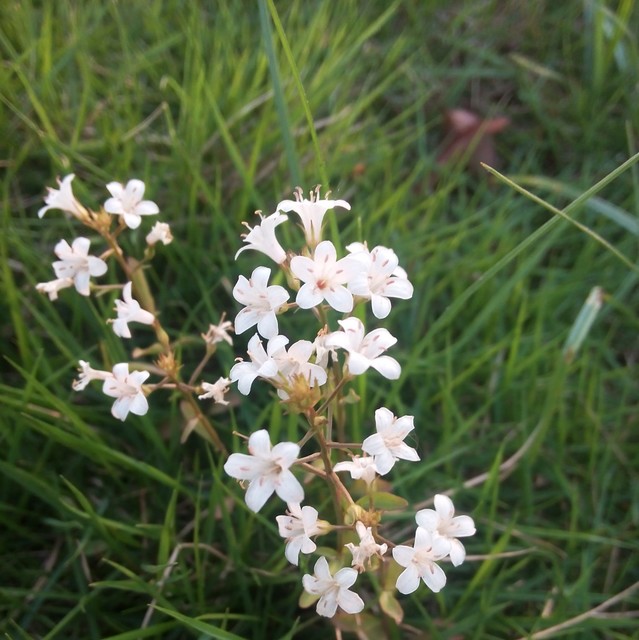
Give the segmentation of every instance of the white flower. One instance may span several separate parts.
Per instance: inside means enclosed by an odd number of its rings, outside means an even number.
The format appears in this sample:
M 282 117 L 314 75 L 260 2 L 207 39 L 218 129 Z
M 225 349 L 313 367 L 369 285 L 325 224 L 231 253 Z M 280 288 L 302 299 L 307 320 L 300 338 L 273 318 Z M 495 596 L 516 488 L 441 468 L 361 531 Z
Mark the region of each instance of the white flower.
M 296 256 L 291 259 L 291 271 L 295 277 L 304 283 L 300 288 L 297 294 L 296 301 L 300 308 L 307 309 L 317 306 L 324 300 L 334 309 L 341 312 L 350 312 L 353 308 L 353 295 L 344 285 L 361 269 L 361 265 L 351 257 L 347 257 L 337 260 L 335 247 L 331 241 L 324 241 L 319 243 L 315 249 L 313 258 L 302 256 Z
M 458 566 L 463 563 L 466 553 L 464 546 L 457 538 L 471 536 L 476 533 L 475 525 L 473 519 L 468 515 L 455 516 L 455 510 L 452 500 L 445 495 L 437 494 L 434 499 L 435 510 L 431 509 L 424 509 L 416 512 L 416 522 L 422 528 L 446 539 L 450 542 L 450 557 L 453 565 Z
M 48 194 L 45 198 L 45 206 L 39 209 L 37 217 L 42 218 L 49 209 L 59 209 L 68 212 L 78 218 L 85 218 L 88 214 L 87 210 L 77 200 L 73 195 L 71 183 L 74 178 L 74 174 L 65 176 L 61 182 L 59 178 L 56 179 L 61 189 L 58 190 L 48 187 Z
M 419 456 L 414 448 L 408 446 L 404 441 L 409 432 L 414 429 L 413 416 L 405 416 L 397 418 L 386 408 L 382 407 L 376 410 L 375 417 L 377 433 L 367 437 L 362 444 L 363 451 L 374 457 L 376 467 L 380 475 L 384 475 L 390 471 L 398 459 L 402 459 L 410 461 L 419 461 Z
M 48 282 L 38 283 L 35 289 L 41 293 L 46 293 L 51 301 L 57 300 L 59 291 L 65 288 L 73 286 L 74 283 L 73 278 L 59 278 Z
M 285 556 L 290 563 L 297 566 L 299 561 L 299 553 L 309 554 L 315 551 L 317 547 L 311 537 L 324 533 L 326 529 L 326 523 L 318 520 L 318 513 L 316 509 L 310 506 L 301 507 L 299 503 L 288 503 L 287 515 L 276 516 L 280 536 L 286 538 Z
M 118 182 L 110 182 L 106 186 L 112 197 L 107 199 L 104 204 L 104 209 L 107 213 L 123 216 L 125 224 L 132 229 L 136 229 L 141 223 L 141 216 L 148 215 L 154 215 L 159 213 L 159 209 L 156 203 L 146 200 L 142 200 L 145 190 L 145 185 L 143 181 L 136 179 L 132 179 L 127 182 L 126 187 L 122 184 Z
M 284 336 L 276 336 L 268 341 L 266 352 L 257 333 L 250 340 L 248 344 L 248 354 L 250 358 L 250 362 L 239 361 L 231 369 L 229 376 L 232 382 L 238 382 L 238 389 L 243 395 L 247 395 L 250 391 L 253 381 L 258 377 L 269 379 L 273 378 L 278 375 L 279 367 L 278 362 L 274 359 L 274 355 L 283 350 L 289 339 Z
M 283 263 L 286 259 L 286 253 L 275 236 L 275 228 L 289 218 L 286 215 L 276 212 L 265 218 L 262 216 L 261 212 L 256 212 L 260 217 L 261 223 L 251 228 L 246 222 L 242 223 L 249 229 L 249 233 L 242 236 L 247 245 L 239 249 L 235 256 L 235 260 L 244 251 L 250 249 L 256 250 L 265 254 L 279 264 Z
M 283 500 L 288 503 L 301 503 L 304 498 L 304 492 L 302 486 L 289 469 L 296 460 L 299 453 L 299 446 L 291 442 L 278 443 L 272 449 L 268 432 L 263 429 L 251 434 L 248 445 L 250 455 L 238 453 L 231 454 L 224 466 L 226 473 L 232 477 L 241 480 L 248 480 L 249 484 L 245 497 L 247 506 L 254 512 L 258 512 L 274 491 Z
M 289 298 L 289 293 L 282 287 L 277 285 L 267 286 L 271 271 L 268 267 L 257 267 L 252 273 L 251 278 L 247 279 L 241 274 L 233 290 L 233 297 L 246 307 L 237 314 L 235 321 L 235 332 L 240 334 L 256 324 L 258 332 L 267 339 L 272 338 L 278 334 L 278 328 L 277 313 Z
M 361 571 L 365 571 L 365 562 L 373 556 L 383 556 L 386 552 L 388 548 L 387 544 L 378 545 L 373 536 L 371 527 L 366 527 L 360 520 L 356 524 L 356 530 L 360 540 L 360 544 L 356 545 L 349 543 L 345 545 L 353 555 L 352 566 Z
M 228 392 L 231 381 L 229 378 L 221 377 L 213 384 L 202 381 L 201 386 L 205 393 L 197 397 L 201 400 L 206 399 L 213 399 L 216 404 L 228 405 L 230 403 L 225 400 L 225 394 Z
M 90 276 L 102 276 L 107 270 L 107 264 L 100 258 L 87 255 L 90 247 L 90 240 L 80 236 L 74 240 L 71 246 L 63 239 L 55 245 L 54 251 L 60 260 L 53 262 L 53 268 L 58 279 L 72 278 L 76 289 L 82 295 L 88 296 L 90 292 Z
M 124 421 L 129 412 L 141 416 L 146 414 L 148 410 L 148 402 L 142 389 L 142 385 L 151 373 L 147 371 L 136 371 L 129 373 L 128 363 L 117 363 L 112 370 L 112 375 L 104 380 L 103 391 L 107 396 L 117 398 L 111 409 L 112 416 Z
M 295 200 L 283 200 L 277 205 L 276 210 L 287 212 L 293 211 L 299 215 L 304 229 L 307 244 L 313 248 L 321 239 L 321 229 L 324 216 L 327 211 L 335 207 L 340 207 L 350 210 L 350 204 L 344 200 L 321 200 L 319 186 L 315 190 L 310 192 L 310 199 L 304 199 L 302 190 L 298 187 L 295 191 Z
M 399 592 L 405 595 L 412 593 L 418 588 L 420 577 L 434 593 L 438 592 L 446 585 L 446 575 L 436 562 L 448 555 L 450 548 L 449 541 L 441 537 L 434 537 L 430 532 L 418 526 L 413 547 L 399 545 L 392 549 L 393 557 L 397 563 L 405 569 L 397 579 L 396 586 Z
M 410 299 L 413 294 L 413 285 L 408 281 L 405 271 L 399 267 L 398 257 L 392 249 L 380 246 L 374 248 L 370 253 L 358 243 L 354 243 L 346 248 L 352 251 L 351 255 L 361 261 L 365 268 L 357 273 L 348 283 L 348 287 L 353 295 L 371 300 L 373 314 L 380 319 L 387 317 L 391 309 L 390 298 Z
M 152 246 L 161 241 L 163 245 L 167 245 L 171 243 L 173 239 L 169 224 L 162 222 L 156 222 L 146 237 L 146 241 L 148 245 Z
M 130 338 L 131 334 L 128 324 L 130 322 L 137 322 L 148 325 L 154 324 L 155 318 L 153 314 L 141 308 L 140 304 L 132 297 L 132 283 L 128 282 L 123 289 L 123 300 L 115 300 L 115 307 L 118 317 L 114 320 L 108 320 L 113 326 L 114 333 L 119 337 Z
M 401 373 L 401 367 L 395 359 L 381 354 L 398 341 L 384 328 L 375 329 L 366 335 L 364 325 L 358 318 L 350 317 L 337 322 L 342 326 L 342 331 L 336 331 L 327 336 L 326 345 L 341 348 L 347 351 L 349 355 L 347 365 L 349 372 L 355 375 L 363 374 L 370 366 L 387 378 L 393 380 L 398 379 Z
M 73 390 L 78 391 L 84 390 L 89 383 L 94 380 L 105 380 L 112 377 L 112 373 L 105 371 L 92 369 L 88 362 L 80 360 L 78 371 L 80 372 L 78 379 L 72 382 L 72 386 Z
M 315 349 L 314 344 L 306 340 L 301 340 L 293 344 L 286 350 L 283 344 L 281 349 L 273 350 L 273 358 L 277 362 L 279 374 L 288 382 L 292 382 L 293 378 L 297 377 L 301 377 L 307 382 L 309 387 L 321 386 L 327 382 L 327 374 L 324 368 L 316 364 L 310 363 L 309 359 L 312 355 Z M 282 389 L 278 389 L 278 395 L 284 399 L 288 399 L 288 394 Z
M 349 589 L 357 579 L 358 572 L 351 568 L 343 568 L 336 572 L 335 576 L 331 575 L 328 562 L 323 555 L 316 562 L 314 568 L 314 575 L 307 574 L 303 575 L 303 587 L 309 594 L 321 596 L 315 609 L 320 616 L 331 617 L 335 615 L 338 606 L 346 612 L 352 614 L 361 612 L 364 607 L 364 603 L 360 596 Z
M 225 315 L 223 312 L 219 325 L 210 324 L 207 332 L 201 335 L 202 339 L 209 345 L 211 346 L 220 342 L 224 341 L 233 346 L 233 341 L 228 331 L 233 331 L 233 323 L 229 321 L 224 321 Z
M 374 481 L 378 471 L 373 456 L 354 456 L 352 461 L 345 461 L 337 463 L 333 468 L 334 472 L 349 471 L 353 480 L 362 479 L 369 485 Z

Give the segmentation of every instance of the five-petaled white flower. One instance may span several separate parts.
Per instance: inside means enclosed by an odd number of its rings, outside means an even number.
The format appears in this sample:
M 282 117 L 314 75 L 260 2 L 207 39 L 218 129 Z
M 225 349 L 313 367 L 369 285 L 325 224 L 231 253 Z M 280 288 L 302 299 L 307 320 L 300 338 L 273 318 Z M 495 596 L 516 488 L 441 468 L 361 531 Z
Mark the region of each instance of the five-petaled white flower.
M 444 558 L 450 552 L 450 542 L 445 538 L 436 536 L 418 526 L 413 547 L 399 545 L 392 549 L 393 557 L 397 563 L 406 569 L 399 576 L 396 582 L 396 587 L 400 593 L 407 595 L 414 592 L 418 588 L 420 579 L 435 593 L 439 592 L 446 584 L 446 575 L 436 561 Z
M 305 256 L 296 256 L 291 259 L 291 271 L 295 277 L 304 283 L 297 293 L 296 302 L 301 309 L 309 309 L 318 305 L 324 300 L 334 309 L 340 312 L 350 312 L 353 308 L 353 295 L 344 285 L 361 269 L 361 264 L 349 256 L 337 260 L 336 248 L 331 241 L 322 241 L 317 245 L 312 259 Z
M 173 240 L 173 236 L 171 232 L 169 224 L 162 222 L 156 222 L 146 237 L 146 241 L 148 245 L 152 246 L 159 242 L 160 242 L 164 245 L 170 244 Z
M 409 432 L 414 429 L 414 416 L 404 416 L 397 419 L 391 411 L 383 407 L 376 410 L 375 417 L 377 433 L 367 437 L 362 444 L 362 450 L 373 457 L 378 471 L 382 476 L 390 471 L 398 459 L 410 461 L 419 461 L 419 456 L 414 448 L 408 446 L 404 441 Z
M 368 486 L 376 479 L 378 471 L 373 456 L 353 456 L 352 461 L 346 461 L 338 462 L 333 468 L 334 472 L 349 471 L 353 480 L 361 479 L 365 481 Z
M 392 380 L 398 379 L 401 373 L 401 368 L 399 364 L 394 358 L 381 354 L 396 343 L 397 339 L 384 328 L 378 328 L 365 335 L 365 327 L 359 319 L 353 316 L 337 322 L 342 326 L 342 331 L 337 331 L 328 335 L 325 341 L 326 345 L 344 349 L 349 353 L 347 364 L 349 372 L 355 375 L 363 374 L 370 366 L 385 377 Z
M 276 212 L 264 218 L 259 210 L 257 213 L 261 221 L 259 225 L 251 227 L 245 222 L 243 223 L 249 231 L 249 233 L 242 235 L 243 240 L 247 245 L 239 249 L 235 255 L 235 260 L 244 251 L 250 249 L 259 251 L 270 257 L 278 264 L 283 263 L 286 259 L 286 253 L 278 241 L 275 235 L 275 228 L 284 222 L 289 218 L 286 215 Z
M 366 299 L 370 299 L 373 313 L 379 319 L 386 318 L 390 312 L 391 308 L 390 298 L 410 299 L 413 294 L 413 285 L 408 281 L 405 271 L 400 267 L 398 258 L 393 250 L 379 245 L 369 252 L 364 245 L 357 243 L 347 246 L 353 257 L 361 261 L 364 268 L 357 273 L 348 283 L 348 287 L 352 294 Z
M 389 547 L 385 543 L 380 545 L 376 542 L 373 536 L 371 527 L 367 527 L 360 521 L 356 521 L 356 531 L 360 539 L 360 544 L 356 545 L 352 543 L 348 543 L 344 546 L 349 549 L 353 557 L 351 565 L 361 571 L 365 570 L 365 562 L 374 556 L 382 557 L 386 552 Z
M 465 515 L 455 516 L 455 510 L 452 500 L 445 495 L 437 494 L 434 499 L 435 510 L 431 509 L 424 509 L 416 512 L 416 521 L 419 526 L 429 531 L 434 535 L 443 537 L 450 542 L 450 557 L 453 565 L 458 566 L 463 563 L 466 553 L 464 546 L 457 538 L 471 536 L 476 533 L 474 521 L 470 516 Z
M 141 223 L 141 216 L 159 214 L 159 208 L 155 202 L 147 200 L 142 200 L 145 190 L 145 186 L 144 182 L 138 179 L 132 179 L 127 182 L 126 187 L 122 184 L 118 182 L 111 182 L 106 185 L 107 190 L 111 193 L 111 197 L 106 200 L 104 204 L 104 210 L 110 214 L 123 216 L 124 221 L 127 226 L 132 229 L 136 229 Z
M 36 290 L 43 294 L 47 294 L 50 300 L 53 301 L 57 300 L 59 291 L 65 288 L 73 286 L 74 282 L 73 278 L 59 278 L 51 281 L 39 283 L 36 286 Z
M 94 380 L 101 380 L 103 381 L 113 376 L 111 372 L 93 369 L 87 361 L 80 360 L 78 369 L 79 373 L 78 379 L 73 381 L 72 386 L 73 390 L 78 391 L 84 390 L 89 383 Z
M 316 609 L 317 613 L 322 616 L 331 617 L 335 615 L 338 606 L 347 613 L 358 613 L 364 609 L 364 603 L 360 596 L 349 589 L 356 581 L 358 573 L 354 568 L 343 568 L 337 571 L 334 576 L 331 575 L 327 559 L 322 555 L 316 562 L 314 568 L 314 575 L 307 574 L 303 575 L 303 587 L 309 594 L 320 596 Z
M 39 209 L 38 215 L 41 219 L 49 209 L 59 209 L 71 214 L 80 219 L 86 218 L 88 214 L 87 210 L 78 201 L 73 194 L 71 183 L 74 178 L 74 173 L 64 177 L 62 181 L 58 178 L 56 178 L 60 188 L 59 190 L 47 187 L 48 193 L 45 197 L 45 206 Z
M 269 379 L 274 378 L 279 373 L 279 365 L 275 357 L 280 351 L 284 350 L 289 339 L 284 336 L 278 335 L 268 341 L 266 351 L 257 333 L 249 340 L 247 352 L 250 358 L 250 362 L 241 361 L 236 363 L 231 369 L 229 375 L 231 381 L 237 382 L 240 393 L 247 396 L 250 391 L 252 384 L 257 377 Z
M 202 390 L 205 392 L 197 397 L 201 400 L 204 399 L 213 399 L 216 404 L 228 405 L 230 403 L 225 400 L 225 395 L 228 391 L 231 380 L 225 377 L 220 377 L 216 382 L 211 384 L 203 381 L 201 384 Z
M 248 444 L 249 454 L 234 453 L 230 455 L 224 466 L 226 473 L 236 479 L 250 481 L 245 497 L 247 506 L 254 512 L 258 512 L 274 491 L 283 500 L 288 503 L 301 503 L 304 498 L 304 492 L 301 485 L 290 470 L 291 465 L 296 461 L 299 453 L 299 446 L 291 442 L 281 442 L 272 447 L 267 430 L 263 429 L 251 434 Z
M 301 507 L 299 503 L 288 503 L 287 515 L 276 516 L 280 536 L 286 538 L 285 556 L 290 563 L 297 566 L 299 562 L 299 553 L 309 554 L 315 551 L 317 547 L 311 537 L 327 532 L 328 528 L 326 521 L 318 521 L 318 512 L 314 507 L 308 506 Z
M 320 199 L 320 188 L 318 185 L 315 190 L 310 192 L 310 199 L 304 199 L 302 190 L 298 187 L 294 192 L 295 200 L 286 199 L 282 201 L 277 205 L 276 210 L 287 212 L 293 211 L 299 215 L 303 226 L 307 244 L 311 247 L 315 247 L 321 240 L 321 231 L 323 219 L 327 211 L 336 207 L 340 207 L 350 210 L 350 204 L 344 200 L 325 200 Z
M 251 327 L 257 325 L 258 332 L 264 337 L 268 339 L 275 337 L 278 333 L 277 313 L 289 298 L 289 293 L 285 288 L 278 285 L 267 286 L 271 271 L 269 268 L 261 266 L 252 271 L 251 279 L 247 279 L 241 274 L 233 290 L 233 297 L 246 307 L 237 314 L 235 321 L 235 331 L 239 335 Z
M 72 278 L 76 289 L 82 295 L 88 296 L 90 292 L 90 276 L 102 276 L 107 270 L 107 264 L 100 258 L 88 255 L 90 240 L 81 236 L 74 240 L 71 246 L 64 240 L 59 241 L 53 250 L 60 260 L 53 262 L 53 268 L 58 279 Z
M 117 363 L 112 370 L 112 375 L 104 380 L 103 391 L 107 396 L 117 398 L 111 409 L 112 416 L 124 421 L 129 412 L 141 416 L 146 414 L 148 410 L 148 402 L 142 389 L 142 385 L 151 373 L 147 371 L 136 371 L 129 373 L 128 363 Z
M 123 300 L 115 300 L 115 309 L 118 315 L 117 319 L 107 321 L 113 324 L 114 333 L 119 337 L 130 338 L 131 334 L 128 324 L 130 322 L 138 322 L 143 324 L 150 325 L 154 323 L 155 319 L 154 315 L 148 311 L 141 308 L 140 304 L 132 297 L 132 282 L 128 282 L 123 289 Z

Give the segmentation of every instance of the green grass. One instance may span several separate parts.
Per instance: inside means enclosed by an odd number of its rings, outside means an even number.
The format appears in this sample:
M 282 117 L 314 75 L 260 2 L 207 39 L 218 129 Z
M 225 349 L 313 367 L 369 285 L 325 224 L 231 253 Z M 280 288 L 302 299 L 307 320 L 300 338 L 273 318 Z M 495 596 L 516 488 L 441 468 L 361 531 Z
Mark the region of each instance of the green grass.
M 140 177 L 177 240 L 159 251 L 149 278 L 171 338 L 198 334 L 237 308 L 229 292 L 239 273 L 247 274 L 260 260 L 247 252 L 235 263 L 242 225 L 257 208 L 268 212 L 296 186 L 323 184 L 354 207 L 330 225 L 332 237 L 394 247 L 416 288 L 413 300 L 396 304 L 385 326 L 400 340 L 394 352 L 404 371 L 394 385 L 371 373 L 355 387 L 363 402 L 349 407 L 355 437 L 370 433 L 372 411 L 382 404 L 416 416 L 415 442 L 424 462 L 393 471 L 394 489 L 414 505 L 452 487 L 459 510 L 474 515 L 479 533 L 466 546 L 475 559 L 448 573 L 449 584 L 437 597 L 423 588 L 401 601 L 406 614 L 402 630 L 372 608 L 365 619 L 372 637 L 491 638 L 636 638 L 637 592 L 624 592 L 639 580 L 638 317 L 639 165 L 632 163 L 605 179 L 638 150 L 638 20 L 634 2 L 321 2 L 65 2 L 7 2 L 0 9 L 0 147 L 2 226 L 0 237 L 2 364 L 0 378 L 0 631 L 8 638 L 330 638 L 331 624 L 298 607 L 300 573 L 286 563 L 274 518 L 282 509 L 275 499 L 256 516 L 243 507 L 241 491 L 222 471 L 223 459 L 198 438 L 180 445 L 181 415 L 177 400 L 166 393 L 152 396 L 150 413 L 118 423 L 97 387 L 78 395 L 69 387 L 79 358 L 102 364 L 129 359 L 129 350 L 102 321 L 109 304 L 63 292 L 55 304 L 34 290 L 35 283 L 50 279 L 54 243 L 79 231 L 57 211 L 37 219 L 44 189 L 59 175 L 76 172 L 75 192 L 87 203 L 103 203 L 105 182 Z M 502 173 L 547 203 L 542 205 L 495 178 L 434 164 L 443 137 L 442 111 L 460 106 L 512 118 L 512 125 L 496 138 Z M 249 401 L 235 394 L 232 410 L 213 416 L 227 445 L 262 425 L 282 434 L 296 433 L 296 424 L 257 382 Z M 605 303 L 571 364 L 561 356 L 565 342 L 592 287 L 603 287 Z M 206 369 L 210 379 L 226 373 L 246 343 L 242 336 Z M 620 592 L 623 596 L 603 611 L 581 616 Z M 125 248 L 135 251 L 145 240 L 133 232 Z M 412 529 L 412 514 L 398 516 L 397 528 Z M 197 352 L 184 349 L 185 368 L 196 362 Z M 499 468 L 528 441 L 522 457 Z

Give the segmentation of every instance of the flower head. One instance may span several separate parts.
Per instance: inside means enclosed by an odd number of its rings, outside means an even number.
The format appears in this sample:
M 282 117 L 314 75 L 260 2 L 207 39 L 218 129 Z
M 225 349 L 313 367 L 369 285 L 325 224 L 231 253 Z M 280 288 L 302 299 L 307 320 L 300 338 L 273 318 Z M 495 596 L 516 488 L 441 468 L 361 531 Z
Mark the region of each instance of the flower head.
M 144 182 L 138 179 L 132 179 L 127 182 L 126 186 L 118 182 L 110 182 L 106 186 L 112 197 L 108 198 L 104 204 L 104 210 L 108 213 L 123 216 L 124 222 L 129 228 L 135 229 L 141 225 L 141 217 L 147 215 L 154 215 L 159 213 L 159 209 L 156 203 L 148 200 L 142 200 L 145 190 L 145 186 Z
M 275 235 L 275 228 L 287 220 L 287 216 L 278 212 L 273 213 L 266 218 L 262 216 L 261 212 L 256 212 L 260 217 L 261 223 L 251 228 L 247 223 L 243 223 L 250 232 L 243 235 L 243 241 L 248 245 L 239 249 L 235 256 L 235 260 L 244 251 L 250 249 L 259 251 L 267 255 L 278 264 L 283 263 L 286 259 L 286 253 L 278 241 Z
M 42 218 L 47 211 L 51 209 L 59 209 L 71 214 L 76 217 L 81 219 L 87 217 L 88 213 L 85 207 L 80 204 L 73 194 L 71 183 L 75 177 L 73 173 L 64 177 L 62 181 L 58 178 L 57 181 L 60 187 L 59 190 L 48 187 L 48 193 L 45 197 L 45 206 L 39 209 L 37 217 Z
M 112 416 L 124 421 L 130 412 L 136 415 L 145 415 L 148 410 L 148 402 L 142 388 L 142 384 L 150 375 L 148 371 L 136 371 L 129 373 L 128 363 L 117 363 L 112 370 L 112 375 L 106 378 L 103 385 L 103 392 L 108 396 L 117 398 L 111 409 Z
M 212 346 L 223 341 L 232 346 L 233 340 L 229 334 L 234 328 L 232 322 L 224 320 L 225 314 L 223 313 L 218 325 L 210 324 L 207 332 L 201 335 L 202 339 L 210 346 Z
M 364 603 L 360 596 L 349 589 L 355 582 L 358 574 L 356 570 L 351 568 L 343 568 L 337 571 L 335 577 L 331 575 L 328 562 L 323 555 L 316 562 L 314 568 L 314 575 L 307 574 L 303 575 L 303 587 L 310 594 L 320 596 L 316 609 L 319 615 L 327 617 L 334 617 L 338 606 L 347 613 L 358 613 L 364 609 Z
M 82 295 L 88 296 L 90 292 L 90 276 L 102 276 L 107 270 L 107 264 L 100 258 L 87 255 L 90 247 L 90 240 L 80 236 L 74 240 L 71 247 L 64 239 L 57 243 L 54 250 L 59 260 L 52 263 L 56 276 L 60 279 L 71 278 L 78 292 Z
M 368 486 L 374 481 L 378 473 L 374 458 L 371 456 L 353 456 L 352 460 L 339 462 L 333 466 L 334 472 L 349 471 L 353 480 L 363 479 Z
M 342 331 L 336 331 L 327 336 L 325 345 L 345 349 L 349 355 L 347 366 L 350 373 L 356 375 L 363 374 L 370 366 L 385 377 L 392 380 L 398 379 L 401 373 L 401 367 L 395 359 L 381 354 L 398 341 L 384 328 L 375 329 L 366 335 L 364 325 L 358 318 L 350 317 L 337 322 L 342 326 Z
M 315 249 L 313 258 L 302 256 L 296 256 L 291 259 L 291 271 L 295 277 L 304 283 L 300 288 L 297 294 L 296 301 L 300 308 L 309 309 L 319 305 L 324 299 L 333 308 L 340 312 L 350 312 L 353 308 L 353 297 L 351 292 L 344 286 L 357 272 L 361 267 L 359 263 L 348 256 L 337 260 L 335 247 L 331 241 L 324 241 L 319 243 Z
M 392 549 L 393 557 L 397 563 L 405 569 L 397 579 L 396 586 L 399 592 L 405 595 L 412 593 L 418 588 L 420 579 L 435 593 L 439 592 L 446 584 L 446 574 L 435 562 L 444 558 L 449 553 L 450 547 L 449 541 L 441 537 L 436 537 L 430 532 L 418 526 L 413 547 L 399 545 Z
M 318 511 L 309 505 L 302 508 L 300 504 L 292 503 L 288 505 L 287 515 L 276 516 L 280 536 L 286 538 L 285 556 L 290 563 L 297 566 L 299 561 L 299 553 L 309 554 L 315 551 L 317 547 L 311 537 L 327 532 L 326 523 L 318 520 Z
M 146 237 L 146 241 L 149 246 L 154 246 L 157 242 L 161 242 L 164 246 L 170 244 L 173 240 L 173 236 L 171 232 L 169 224 L 162 222 L 156 222 Z
M 327 374 L 325 369 L 319 365 L 309 362 L 309 360 L 315 350 L 314 343 L 306 340 L 300 340 L 292 344 L 287 350 L 283 347 L 273 353 L 273 357 L 277 363 L 278 369 L 282 384 L 291 383 L 296 377 L 303 378 L 309 387 L 321 386 L 327 382 Z M 278 394 L 281 398 L 286 399 L 288 395 L 284 389 L 278 389 Z
M 435 510 L 431 509 L 424 509 L 417 512 L 416 521 L 419 526 L 437 536 L 441 536 L 450 542 L 450 557 L 453 565 L 458 566 L 463 563 L 466 553 L 464 546 L 457 538 L 471 536 L 477 533 L 473 519 L 466 515 L 455 516 L 455 510 L 452 500 L 445 495 L 437 494 L 434 499 Z
M 321 239 L 321 229 L 324 216 L 327 211 L 336 207 L 340 207 L 350 210 L 350 204 L 344 200 L 332 200 L 320 199 L 320 188 L 319 186 L 309 194 L 310 199 L 304 199 L 302 190 L 298 187 L 295 191 L 295 200 L 283 200 L 277 205 L 276 210 L 287 212 L 294 211 L 300 218 L 303 226 L 307 244 L 311 247 L 315 247 Z
M 358 569 L 360 572 L 365 570 L 365 562 L 374 556 L 380 557 L 384 555 L 388 548 L 387 544 L 378 545 L 373 536 L 371 527 L 367 527 L 359 520 L 356 524 L 356 531 L 360 539 L 360 544 L 356 545 L 349 543 L 345 545 L 349 550 L 353 557 L 352 562 L 352 566 Z
M 278 328 L 277 313 L 289 298 L 289 293 L 282 287 L 277 285 L 267 286 L 271 271 L 268 267 L 257 267 L 252 273 L 251 278 L 247 280 L 244 276 L 240 275 L 233 291 L 233 295 L 236 300 L 245 306 L 238 314 L 235 320 L 235 330 L 239 335 L 256 324 L 259 334 L 268 339 L 278 335 Z
M 266 351 L 257 333 L 248 342 L 248 354 L 251 362 L 239 361 L 231 369 L 229 375 L 231 381 L 238 382 L 238 390 L 244 395 L 248 395 L 254 381 L 257 377 L 271 379 L 277 376 L 279 369 L 279 365 L 275 357 L 280 351 L 284 350 L 289 339 L 284 336 L 276 336 L 268 341 Z
M 258 512 L 274 491 L 283 500 L 288 503 L 301 503 L 305 495 L 301 485 L 290 470 L 290 466 L 296 461 L 299 453 L 299 446 L 291 442 L 278 443 L 272 449 L 268 432 L 264 428 L 251 434 L 248 445 L 249 454 L 234 453 L 230 455 L 224 466 L 226 473 L 236 479 L 250 481 L 245 497 L 247 506 L 254 512 Z
M 204 393 L 198 396 L 198 399 L 213 399 L 215 403 L 228 406 L 229 402 L 225 400 L 225 395 L 228 391 L 231 380 L 225 377 L 221 377 L 214 383 L 201 382 L 201 386 Z
M 115 308 L 118 317 L 114 320 L 109 320 L 113 325 L 114 332 L 118 337 L 131 338 L 131 333 L 127 323 L 131 322 L 138 322 L 143 324 L 150 325 L 154 323 L 155 319 L 153 314 L 141 308 L 140 304 L 132 297 L 132 283 L 128 282 L 123 289 L 123 300 L 115 300 Z
M 390 471 L 398 459 L 402 459 L 410 461 L 419 461 L 419 456 L 414 448 L 408 446 L 404 441 L 407 435 L 414 429 L 413 416 L 405 416 L 397 418 L 386 408 L 382 407 L 376 410 L 375 417 L 377 433 L 367 437 L 362 444 L 362 450 L 373 457 L 378 471 L 382 476 Z

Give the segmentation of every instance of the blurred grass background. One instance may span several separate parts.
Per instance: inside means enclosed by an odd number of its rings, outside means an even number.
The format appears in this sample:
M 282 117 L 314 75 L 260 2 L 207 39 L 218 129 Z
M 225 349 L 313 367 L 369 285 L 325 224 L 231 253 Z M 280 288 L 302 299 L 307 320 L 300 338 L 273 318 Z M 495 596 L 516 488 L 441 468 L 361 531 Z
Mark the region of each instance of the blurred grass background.
M 151 280 L 164 323 L 178 336 L 201 333 L 224 312 L 236 313 L 229 287 L 261 259 L 251 254 L 234 263 L 243 222 L 258 208 L 268 212 L 299 183 L 306 191 L 320 182 L 354 207 L 339 219 L 339 237 L 394 247 L 416 288 L 413 300 L 396 304 L 386 325 L 400 341 L 392 354 L 404 365 L 402 379 L 392 386 L 371 374 L 356 388 L 364 401 L 352 407 L 353 438 L 363 437 L 379 404 L 416 416 L 416 444 L 425 462 L 394 472 L 394 488 L 415 504 L 452 487 L 459 511 L 473 514 L 479 531 L 466 547 L 476 559 L 449 573 L 449 585 L 437 597 L 423 588 L 403 601 L 405 620 L 401 629 L 372 609 L 365 624 L 374 638 L 635 638 L 639 606 L 638 585 L 638 303 L 639 173 L 634 164 L 567 210 L 588 232 L 566 222 L 504 184 L 459 162 L 441 167 L 436 160 L 446 143 L 445 112 L 457 108 L 512 121 L 494 140 L 501 171 L 558 208 L 566 207 L 637 152 L 639 23 L 634 1 L 535 2 L 503 1 L 289 2 L 118 2 L 9 0 L 0 6 L 0 159 L 2 191 L 0 439 L 0 629 L 7 638 L 244 638 L 332 637 L 331 625 L 297 606 L 301 574 L 285 562 L 274 519 L 281 506 L 273 503 L 257 516 L 229 506 L 239 490 L 221 471 L 223 460 L 194 438 L 180 445 L 181 414 L 169 395 L 152 396 L 150 413 L 116 424 L 98 387 L 76 395 L 69 388 L 79 358 L 99 364 L 129 359 L 129 350 L 103 322 L 108 305 L 64 292 L 55 304 L 34 290 L 35 283 L 50 279 L 53 244 L 82 232 L 56 211 L 37 219 L 43 195 L 58 175 L 76 172 L 75 193 L 93 207 L 106 199 L 105 182 L 140 177 L 177 239 L 155 259 Z M 263 387 L 216 419 L 225 442 L 263 426 L 295 434 L 295 420 L 283 415 Z M 607 292 L 602 310 L 572 364 L 562 358 L 562 345 L 593 286 Z M 208 371 L 210 380 L 226 373 L 246 343 L 241 336 Z M 126 242 L 134 254 L 144 241 L 145 227 Z M 582 615 L 619 593 L 623 595 L 605 611 Z M 591 235 L 597 234 L 627 259 L 626 263 Z M 500 469 L 528 441 L 524 456 Z M 463 483 L 486 473 L 473 487 Z M 159 607 L 145 620 L 151 601 Z

